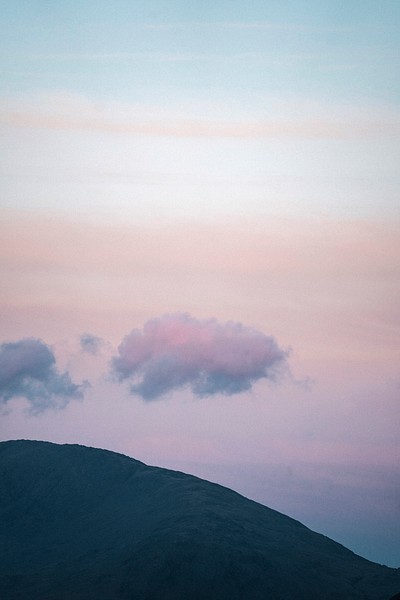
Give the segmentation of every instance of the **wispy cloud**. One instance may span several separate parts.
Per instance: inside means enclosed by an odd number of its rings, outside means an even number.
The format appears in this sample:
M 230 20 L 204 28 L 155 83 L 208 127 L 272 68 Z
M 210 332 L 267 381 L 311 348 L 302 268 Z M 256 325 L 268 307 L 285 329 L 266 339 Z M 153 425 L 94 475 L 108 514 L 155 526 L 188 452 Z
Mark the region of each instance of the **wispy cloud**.
M 296 110 L 287 116 L 284 110 L 275 115 L 273 108 L 270 118 L 247 119 L 242 115 L 231 118 L 199 115 L 199 111 L 180 113 L 169 111 L 162 107 L 149 107 L 138 105 L 101 104 L 93 102 L 86 98 L 65 93 L 58 93 L 22 100 L 3 99 L 0 103 L 0 123 L 16 127 L 89 132 L 130 136 L 151 136 L 179 138 L 240 139 L 295 138 L 311 139 L 316 138 L 347 139 L 367 137 L 389 137 L 398 136 L 400 132 L 400 119 L 398 113 L 393 111 L 385 115 L 378 111 L 356 115 L 351 110 L 331 118 L 328 110 L 322 111 L 309 106 Z M 290 61 L 302 60 L 302 57 L 291 56 Z
M 181 52 L 177 53 L 159 52 L 111 52 L 107 53 L 67 53 L 45 54 L 39 54 L 28 56 L 29 60 L 36 61 L 125 61 L 140 62 L 144 61 L 148 62 L 193 62 L 204 61 L 208 62 L 217 60 L 234 59 L 234 57 L 219 55 L 213 55 L 205 53 L 185 53 Z
M 64 408 L 72 398 L 82 398 L 84 389 L 87 383 L 78 385 L 73 383 L 68 372 L 60 373 L 56 367 L 56 360 L 53 352 L 49 346 L 39 339 L 33 338 L 27 338 L 12 342 L 7 342 L 0 345 L 0 402 L 4 404 L 16 397 L 25 397 L 31 405 L 30 412 L 34 414 L 38 414 L 49 408 Z
M 60 53 L 27 55 L 25 58 L 30 61 L 49 61 L 74 62 L 78 61 L 91 62 L 146 62 L 174 63 L 187 62 L 218 62 L 226 63 L 242 61 L 247 63 L 254 62 L 262 62 L 263 65 L 277 67 L 284 67 L 296 65 L 302 62 L 321 61 L 321 55 L 313 53 L 291 53 L 287 54 L 283 53 L 278 56 L 271 52 L 250 51 L 246 52 L 213 53 L 203 52 L 159 52 L 109 52 L 105 53 L 101 52 L 93 53 Z
M 210 30 L 214 29 L 225 30 L 236 30 L 253 32 L 256 31 L 270 31 L 300 33 L 349 33 L 353 31 L 353 27 L 349 26 L 318 25 L 314 26 L 302 23 L 269 21 L 261 21 L 190 21 L 149 23 L 137 24 L 137 27 L 149 30 L 178 30 L 203 29 Z
M 113 371 L 119 381 L 134 380 L 130 387 L 131 392 L 140 396 L 145 400 L 154 400 L 174 390 L 188 385 L 196 396 L 210 396 L 218 394 L 231 395 L 250 390 L 255 382 L 263 378 L 275 380 L 279 370 L 286 365 L 287 352 L 279 347 L 275 339 L 257 330 L 235 322 L 219 323 L 214 319 L 199 320 L 183 313 L 179 313 L 149 320 L 144 326 L 143 331 L 136 329 L 124 338 L 112 363 Z
M 96 356 L 104 342 L 101 338 L 95 335 L 89 333 L 85 333 L 80 336 L 80 344 L 82 351 Z
M 217 122 L 202 120 L 189 120 L 185 119 L 165 121 L 134 121 L 126 122 L 114 121 L 96 118 L 70 118 L 63 116 L 16 112 L 0 112 L 0 121 L 13 126 L 76 131 L 82 131 L 139 136 L 153 136 L 187 138 L 192 137 L 240 139 L 247 138 L 257 139 L 278 137 L 323 138 L 332 138 L 341 139 L 368 136 L 397 136 L 400 132 L 400 122 L 339 123 L 323 121 L 295 122 L 264 121 L 250 122 Z

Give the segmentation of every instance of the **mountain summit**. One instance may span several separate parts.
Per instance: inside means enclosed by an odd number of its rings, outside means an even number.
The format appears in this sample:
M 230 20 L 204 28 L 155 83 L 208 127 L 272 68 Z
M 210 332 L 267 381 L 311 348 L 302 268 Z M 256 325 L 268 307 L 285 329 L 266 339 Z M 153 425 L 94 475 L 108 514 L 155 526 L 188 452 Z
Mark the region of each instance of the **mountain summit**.
M 52 443 L 20 440 L 0 443 L 0 597 L 9 600 L 351 600 L 387 600 L 400 591 L 400 571 L 369 562 L 324 536 L 313 532 L 298 522 L 221 486 L 182 473 L 149 466 L 118 453 L 76 445 L 58 445 Z

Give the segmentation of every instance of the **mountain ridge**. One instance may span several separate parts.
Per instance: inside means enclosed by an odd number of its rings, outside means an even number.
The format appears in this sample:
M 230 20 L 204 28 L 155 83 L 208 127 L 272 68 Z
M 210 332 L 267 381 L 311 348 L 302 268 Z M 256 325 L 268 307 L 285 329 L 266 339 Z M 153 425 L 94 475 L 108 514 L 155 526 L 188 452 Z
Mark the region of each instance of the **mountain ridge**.
M 0 588 L 8 600 L 131 600 L 163 600 L 183 598 L 250 599 L 282 600 L 288 597 L 296 599 L 388 600 L 400 590 L 400 571 L 370 562 L 323 535 L 314 532 L 295 520 L 224 487 L 181 472 L 150 466 L 117 452 L 78 445 L 26 440 L 0 441 L 0 541 Z

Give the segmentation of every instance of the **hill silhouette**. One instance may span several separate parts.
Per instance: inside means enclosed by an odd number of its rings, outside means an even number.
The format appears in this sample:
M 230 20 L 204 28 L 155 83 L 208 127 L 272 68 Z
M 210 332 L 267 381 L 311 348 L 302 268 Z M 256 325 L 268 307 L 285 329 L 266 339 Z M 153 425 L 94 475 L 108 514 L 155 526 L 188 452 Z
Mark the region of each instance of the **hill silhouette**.
M 298 522 L 221 486 L 178 472 L 149 466 L 121 454 L 77 445 L 61 445 L 45 442 L 20 440 L 0 443 L 0 597 L 6 600 L 233 600 L 387 600 L 400 591 L 400 571 L 369 562 L 328 538 L 313 532 Z

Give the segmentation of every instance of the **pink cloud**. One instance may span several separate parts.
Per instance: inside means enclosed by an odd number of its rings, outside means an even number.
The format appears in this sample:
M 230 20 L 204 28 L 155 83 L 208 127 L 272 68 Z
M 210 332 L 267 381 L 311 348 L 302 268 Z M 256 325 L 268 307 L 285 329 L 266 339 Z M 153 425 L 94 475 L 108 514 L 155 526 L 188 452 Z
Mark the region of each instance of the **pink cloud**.
M 278 372 L 286 364 L 287 352 L 279 347 L 275 339 L 255 329 L 234 322 L 218 323 L 215 319 L 199 320 L 184 313 L 179 313 L 149 320 L 141 331 L 136 329 L 124 338 L 112 363 L 114 373 L 120 381 L 134 378 L 130 391 L 146 400 L 153 400 L 173 390 L 189 385 L 196 396 L 208 396 L 218 394 L 232 395 L 249 390 L 256 381 L 263 378 L 274 380 Z

